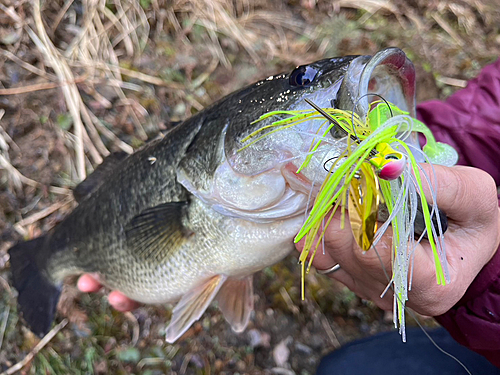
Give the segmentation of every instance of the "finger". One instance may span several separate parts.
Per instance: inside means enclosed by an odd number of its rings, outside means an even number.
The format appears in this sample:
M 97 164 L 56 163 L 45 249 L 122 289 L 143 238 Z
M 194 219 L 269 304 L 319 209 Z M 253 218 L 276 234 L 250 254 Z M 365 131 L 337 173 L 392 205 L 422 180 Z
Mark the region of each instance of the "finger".
M 310 248 L 308 256 L 306 260 L 307 264 L 313 259 L 313 265 L 316 269 L 320 270 L 324 270 L 328 269 L 337 264 L 332 257 L 327 247 L 323 247 L 325 241 L 323 241 L 318 244 L 317 243 L 317 238 L 316 238 L 311 249 Z M 296 249 L 301 253 L 302 253 L 306 239 L 304 236 L 299 242 L 295 244 Z M 313 251 L 317 244 L 318 245 L 317 251 Z
M 338 263 L 350 276 L 344 275 L 344 272 L 336 272 L 337 276 L 336 279 L 348 285 L 349 278 L 363 278 L 370 275 L 376 278 L 380 282 L 384 283 L 388 282 L 387 276 L 381 269 L 385 268 L 387 274 L 390 275 L 391 259 L 392 239 L 390 227 L 385 235 L 377 245 L 376 249 L 371 249 L 364 253 L 357 245 L 354 239 L 347 214 L 344 221 L 344 227 L 342 228 L 342 219 L 340 213 L 336 213 L 330 224 L 326 230 L 324 240 L 319 246 L 313 261 L 313 266 L 319 270 L 326 270 Z M 304 241 L 300 241 L 297 245 L 297 250 L 302 251 Z
M 324 271 L 330 269 L 339 263 L 334 260 L 332 256 L 331 248 L 326 246 L 324 251 L 321 244 L 320 247 L 314 257 L 313 262 L 313 266 L 319 271 Z M 341 268 L 331 273 L 325 274 L 321 274 L 336 280 L 342 283 L 352 290 L 350 287 L 354 285 L 353 278 L 341 267 Z M 303 251 L 304 240 L 302 240 L 296 244 L 296 247 L 299 252 Z M 311 256 L 309 256 L 308 262 Z
M 91 293 L 96 292 L 102 288 L 102 286 L 97 280 L 98 276 L 93 274 L 83 274 L 79 279 L 77 283 L 77 286 L 80 291 L 87 293 Z
M 333 259 L 332 255 L 328 252 L 323 250 L 322 245 L 317 251 L 314 257 L 313 262 L 313 266 L 318 270 L 326 270 L 332 267 L 338 263 Z M 310 255 L 309 258 L 306 262 L 308 263 L 311 257 Z M 299 251 L 303 250 L 301 246 Z
M 342 268 L 355 278 L 363 278 L 369 275 L 373 276 L 380 282 L 388 282 L 387 278 L 382 269 L 384 269 L 390 275 L 392 243 L 392 232 L 390 227 L 382 238 L 377 244 L 376 248 L 372 248 L 365 252 L 358 246 L 353 236 L 349 221 L 348 213 L 345 218 L 344 228 L 341 228 L 341 217 L 335 217 L 325 234 L 325 244 L 326 252 L 341 265 Z
M 117 310 L 123 312 L 130 311 L 139 307 L 139 303 L 133 300 L 132 300 L 120 292 L 118 291 L 113 291 L 109 294 L 108 299 L 109 303 Z
M 388 310 L 392 308 L 392 294 L 390 290 L 382 299 L 380 296 L 389 281 L 391 270 L 391 230 L 379 243 L 375 249 L 364 252 L 357 246 L 352 233 L 347 215 L 345 219 L 344 228 L 341 228 L 341 217 L 339 213 L 333 219 L 326 231 L 324 240 L 325 252 L 321 243 L 313 260 L 314 267 L 319 270 L 326 270 L 338 263 L 342 268 L 326 276 L 342 283 L 362 298 L 372 300 L 382 309 Z M 304 240 L 297 244 L 297 250 L 302 251 Z M 382 270 L 381 259 L 387 271 L 387 276 Z
M 498 203 L 496 199 L 496 184 L 492 177 L 487 173 L 476 168 L 460 166 L 451 167 L 445 167 L 437 165 L 431 166 L 427 164 L 421 164 L 421 166 L 427 173 L 432 181 L 438 181 L 436 189 L 437 203 L 438 207 L 446 213 L 449 218 L 459 223 L 476 221 L 488 216 L 487 214 L 492 210 L 496 210 Z M 429 203 L 431 203 L 431 196 L 427 195 L 429 190 L 427 184 L 423 181 L 424 192 Z

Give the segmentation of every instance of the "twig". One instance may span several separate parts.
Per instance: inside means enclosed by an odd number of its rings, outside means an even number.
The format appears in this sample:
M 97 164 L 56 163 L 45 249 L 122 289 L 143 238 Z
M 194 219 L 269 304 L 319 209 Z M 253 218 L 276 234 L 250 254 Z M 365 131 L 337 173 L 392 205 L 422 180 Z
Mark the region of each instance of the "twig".
M 165 361 L 165 359 L 160 357 L 147 357 L 149 358 L 144 358 L 142 359 L 138 362 L 137 367 L 138 369 L 142 370 L 143 367 L 150 365 L 159 365 L 164 363 Z
M 34 223 L 51 214 L 59 209 L 64 206 L 72 202 L 73 198 L 71 197 L 64 200 L 57 202 L 46 208 L 34 214 L 27 217 L 27 218 L 23 219 L 15 224 L 14 227 L 20 234 L 25 235 L 26 231 L 23 227 Z
M 5 155 L 8 156 L 7 152 L 9 149 L 9 145 L 17 151 L 15 152 L 21 152 L 21 150 L 19 147 L 16 143 L 4 129 L 0 125 L 0 149 L 2 149 L 3 150 Z M 5 113 L 5 109 L 0 109 L 0 121 L 1 121 Z
M 88 135 L 89 135 L 93 143 L 101 155 L 105 157 L 109 155 L 109 151 L 101 140 L 87 108 L 83 102 L 83 101 L 80 97 L 80 102 L 81 114 L 84 122 L 88 131 Z M 98 164 L 102 163 L 102 158 L 101 160 Z
M 4 372 L 0 374 L 1 375 L 10 375 L 20 370 L 30 362 L 35 356 L 59 331 L 67 325 L 69 319 L 64 319 L 57 325 L 48 333 L 42 339 L 24 359 L 8 369 Z
M 335 349 L 337 349 L 341 347 L 341 345 L 335 333 L 329 323 L 327 319 L 321 310 L 317 302 L 313 297 L 311 300 L 310 298 L 310 303 L 313 304 L 316 311 L 319 316 L 319 318 L 320 322 L 332 345 Z
M 441 76 L 436 78 L 437 81 L 450 86 L 454 86 L 462 88 L 464 88 L 467 86 L 467 82 L 466 80 L 458 79 L 450 77 Z
M 281 287 L 280 289 L 280 293 L 285 302 L 287 306 L 294 315 L 298 315 L 299 314 L 299 310 L 298 306 L 294 305 L 292 300 L 286 289 L 287 288 Z
M 146 133 L 141 121 L 139 119 L 135 110 L 136 109 L 140 110 L 143 109 L 143 115 L 146 114 L 147 116 L 147 111 L 137 102 L 133 99 L 127 98 L 124 93 L 120 91 L 118 94 L 121 99 L 116 103 L 119 105 L 124 105 L 125 109 L 125 113 L 130 117 L 136 129 L 136 133 L 138 138 L 144 141 L 148 139 L 147 133 Z
M 185 89 L 185 86 L 181 84 L 172 82 L 168 82 L 160 78 L 143 73 L 118 66 L 114 66 L 110 64 L 103 64 L 107 67 L 112 68 L 118 68 L 121 74 L 133 78 L 140 80 L 144 82 L 154 84 L 154 85 L 166 87 L 177 90 L 181 90 Z M 102 65 L 97 67 L 102 68 Z
M 103 13 L 110 21 L 112 26 L 116 27 L 119 33 L 118 34 L 117 40 L 112 42 L 113 45 L 117 45 L 122 40 L 127 54 L 129 56 L 133 56 L 134 49 L 130 34 L 131 33 L 130 28 L 128 24 L 128 20 L 122 7 L 120 2 L 116 2 L 115 4 L 117 8 L 117 13 L 116 15 L 107 8 L 103 8 Z
M 35 44 L 43 54 L 54 70 L 60 82 L 66 82 L 67 84 L 61 86 L 68 108 L 72 116 L 74 133 L 76 140 L 75 154 L 76 156 L 76 167 L 79 180 L 84 180 L 86 175 L 85 166 L 85 160 L 83 140 L 83 136 L 84 126 L 81 119 L 80 114 L 78 97 L 79 93 L 76 85 L 68 82 L 74 82 L 73 75 L 65 59 L 59 53 L 48 36 L 42 20 L 40 6 L 40 0 L 33 1 L 33 16 L 38 33 L 38 36 L 30 27 L 25 27 L 28 33 Z
M 0 53 L 26 70 L 45 78 L 54 80 L 58 78 L 52 74 L 48 73 L 43 70 L 36 67 L 22 60 L 14 54 L 7 50 L 0 50 Z
M 193 96 L 189 94 L 185 96 L 185 98 L 196 110 L 200 111 L 204 109 L 204 106 L 193 97 Z
M 179 83 L 167 81 L 161 78 L 154 76 L 141 72 L 122 67 L 118 65 L 109 63 L 90 61 L 92 62 L 87 63 L 83 62 L 71 62 L 71 66 L 76 67 L 93 68 L 102 70 L 107 71 L 111 70 L 118 71 L 122 75 L 139 80 L 143 82 L 152 84 L 157 86 L 166 87 L 172 90 L 186 90 L 186 85 Z
M 10 88 L 6 89 L 0 89 L 0 95 L 15 95 L 22 94 L 35 91 L 51 89 L 60 87 L 66 85 L 79 83 L 85 81 L 88 77 L 77 77 L 74 81 L 70 82 L 51 82 L 35 84 L 21 87 Z
M 133 154 L 133 148 L 129 145 L 118 138 L 112 131 L 105 127 L 97 117 L 97 116 L 90 111 L 87 112 L 100 133 L 107 138 L 112 141 L 123 151 L 129 154 Z
M 75 0 L 66 0 L 63 6 L 59 11 L 56 17 L 53 22 L 52 26 L 51 27 L 51 32 L 54 33 L 65 14 L 74 1 Z
M 171 360 L 175 357 L 178 352 L 179 352 L 180 348 L 178 345 L 170 345 L 169 349 L 168 347 L 168 353 L 166 349 L 165 357 L 166 359 Z
M 9 17 L 17 23 L 21 24 L 23 21 L 19 15 L 14 11 L 13 7 L 8 7 L 0 3 L 0 10 L 4 11 Z
M 85 127 L 83 127 L 82 132 L 83 139 L 84 145 L 87 149 L 90 157 L 95 164 L 101 164 L 103 160 L 96 147 L 90 137 Z
M 334 348 L 337 349 L 341 346 L 339 341 L 335 333 L 332 329 L 325 316 L 321 313 L 321 315 L 320 320 L 322 325 Z
M 432 17 L 441 28 L 460 46 L 463 47 L 465 43 L 446 21 L 438 14 L 432 14 Z
M 2 346 L 5 332 L 7 325 L 8 320 L 10 311 L 10 305 L 7 305 L 7 307 L 4 312 L 4 318 L 2 321 L 2 325 L 0 328 L 0 351 Z
M 135 346 L 137 343 L 139 339 L 140 329 L 138 321 L 136 317 L 130 312 L 125 312 L 124 315 L 133 325 L 133 335 L 131 343 L 131 346 Z
M 44 185 L 40 183 L 25 176 L 14 167 L 9 162 L 4 156 L 0 155 L 0 167 L 1 167 L 7 170 L 7 172 L 14 176 L 21 182 L 25 184 L 36 188 L 44 186 Z M 47 187 L 51 193 L 63 195 L 69 195 L 71 191 L 70 189 L 60 187 L 52 186 Z
M 14 297 L 12 291 L 12 290 L 9 284 L 4 278 L 0 276 L 0 283 L 4 289 L 10 296 L 12 298 Z
M 190 353 L 188 353 L 188 354 L 184 356 L 184 359 L 179 370 L 179 374 L 182 375 L 183 375 L 186 373 L 187 367 L 192 358 L 192 354 Z
M 204 366 L 205 371 L 205 375 L 211 375 L 211 368 L 210 363 L 206 355 L 204 355 L 203 358 L 204 363 L 205 367 Z

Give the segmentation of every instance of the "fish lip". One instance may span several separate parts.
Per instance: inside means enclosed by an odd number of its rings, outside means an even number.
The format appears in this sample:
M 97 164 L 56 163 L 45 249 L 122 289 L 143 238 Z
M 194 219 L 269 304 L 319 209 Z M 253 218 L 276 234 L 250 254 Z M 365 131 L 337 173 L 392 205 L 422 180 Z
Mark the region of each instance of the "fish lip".
M 360 56 L 351 61 L 338 93 L 337 106 L 341 109 L 354 111 L 364 120 L 368 114 L 370 102 L 380 99 L 375 96 L 367 95 L 371 93 L 380 95 L 400 108 L 409 112 L 412 117 L 415 113 L 415 70 L 413 64 L 402 50 L 392 46 L 379 52 L 372 56 Z
M 345 75 L 343 83 L 338 94 L 338 102 L 341 109 L 355 111 L 364 122 L 369 110 L 369 104 L 374 101 L 380 100 L 380 96 L 395 105 L 402 110 L 407 111 L 411 117 L 415 117 L 416 111 L 415 82 L 415 69 L 413 64 L 402 50 L 392 46 L 377 53 L 373 57 L 367 56 L 360 56 L 352 61 Z M 406 142 L 419 149 L 417 133 L 412 133 Z
M 363 119 L 367 115 L 369 106 L 369 97 L 365 95 L 370 92 L 370 84 L 372 80 L 376 79 L 377 69 L 388 75 L 386 77 L 395 79 L 393 87 L 386 88 L 386 92 L 380 93 L 385 99 L 394 104 L 402 110 L 408 112 L 411 117 L 416 117 L 416 75 L 414 66 L 411 61 L 401 49 L 395 47 L 391 47 L 383 50 L 375 54 L 368 62 L 362 72 L 359 83 L 358 92 L 358 98 L 362 98 L 359 103 L 363 109 Z M 420 146 L 417 133 L 413 131 L 405 141 L 405 142 L 420 150 Z M 417 161 L 421 162 L 424 160 L 417 155 Z M 376 96 L 372 97 L 376 100 Z
M 372 80 L 376 78 L 376 69 L 384 69 L 389 76 L 394 76 L 401 89 L 400 96 L 400 102 L 395 104 L 401 109 L 409 112 L 410 116 L 414 116 L 416 103 L 415 94 L 415 69 L 413 64 L 402 50 L 398 48 L 392 47 L 383 50 L 375 54 L 365 65 L 360 77 L 357 96 L 358 99 L 357 108 L 358 113 L 364 117 L 368 113 L 369 105 L 369 98 L 366 94 L 373 92 L 369 87 Z M 383 92 L 378 94 L 384 96 Z M 394 87 L 395 91 L 398 88 Z

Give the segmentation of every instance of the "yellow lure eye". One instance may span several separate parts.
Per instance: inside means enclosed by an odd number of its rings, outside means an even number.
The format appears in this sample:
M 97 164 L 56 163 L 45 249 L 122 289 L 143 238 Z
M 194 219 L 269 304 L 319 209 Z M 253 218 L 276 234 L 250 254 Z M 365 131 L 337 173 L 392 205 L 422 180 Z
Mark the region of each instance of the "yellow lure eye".
M 406 164 L 406 160 L 403 154 L 395 150 L 387 143 L 380 143 L 375 147 L 378 152 L 375 156 L 369 159 L 369 162 L 374 166 L 379 177 L 386 180 L 391 180 L 395 179 L 399 177 L 403 171 Z

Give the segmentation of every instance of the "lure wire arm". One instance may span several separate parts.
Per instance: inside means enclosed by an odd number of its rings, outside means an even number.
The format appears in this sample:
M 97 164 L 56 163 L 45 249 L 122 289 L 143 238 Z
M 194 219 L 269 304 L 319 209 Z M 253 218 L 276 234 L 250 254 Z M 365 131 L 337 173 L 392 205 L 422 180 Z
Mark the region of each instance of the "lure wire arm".
M 311 106 L 319 113 L 324 117 L 332 124 L 338 128 L 345 136 L 349 136 L 352 140 L 358 144 L 361 142 L 357 135 L 354 135 L 348 132 L 341 126 L 340 125 L 336 119 L 335 119 L 329 114 L 309 99 L 305 98 L 304 100 Z M 378 152 L 372 149 L 370 152 L 370 156 L 376 156 Z M 353 116 L 353 120 L 351 121 L 354 121 L 354 111 L 352 115 Z M 354 122 L 353 125 L 353 130 L 355 133 L 354 126 Z

